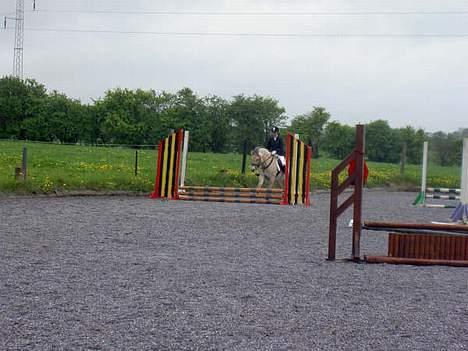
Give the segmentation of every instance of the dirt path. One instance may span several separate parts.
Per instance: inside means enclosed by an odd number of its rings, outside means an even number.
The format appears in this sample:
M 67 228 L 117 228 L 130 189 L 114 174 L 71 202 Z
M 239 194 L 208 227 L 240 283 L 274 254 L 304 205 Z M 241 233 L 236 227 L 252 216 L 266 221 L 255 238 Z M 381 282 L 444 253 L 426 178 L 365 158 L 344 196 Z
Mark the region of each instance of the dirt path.
M 0 199 L 0 350 L 55 350 L 59 349 L 128 350 L 468 350 L 468 270 L 462 268 L 371 265 L 326 261 L 328 217 L 328 194 L 315 195 L 313 205 L 310 209 L 272 206 L 181 202 L 162 203 L 144 198 L 118 197 L 34 198 Z M 364 217 L 375 219 L 425 221 L 447 219 L 450 210 L 412 208 L 410 204 L 415 194 L 405 193 L 368 192 L 366 196 Z M 386 238 L 381 235 L 366 232 L 363 239 L 363 253 L 386 253 Z M 350 252 L 350 231 L 345 225 L 350 216 L 345 215 L 339 227 L 338 256 L 348 257 Z

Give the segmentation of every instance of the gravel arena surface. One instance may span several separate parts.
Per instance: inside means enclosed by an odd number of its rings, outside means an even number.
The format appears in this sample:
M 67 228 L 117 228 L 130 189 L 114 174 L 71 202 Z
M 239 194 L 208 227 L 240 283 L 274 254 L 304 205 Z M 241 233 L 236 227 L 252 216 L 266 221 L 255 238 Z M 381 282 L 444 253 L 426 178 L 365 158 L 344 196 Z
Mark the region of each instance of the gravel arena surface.
M 468 350 L 468 268 L 462 268 L 357 264 L 344 261 L 326 262 L 328 226 L 329 194 L 313 195 L 313 205 L 309 208 L 282 206 L 189 202 L 161 202 L 142 197 L 0 198 L 0 350 Z M 411 203 L 417 194 L 366 190 L 363 218 L 377 220 L 424 222 L 434 220 L 445 221 L 452 210 L 412 208 Z M 365 231 L 362 240 L 362 254 L 386 254 L 386 234 Z M 348 210 L 339 224 L 337 257 L 350 257 L 351 232 L 347 225 L 352 214 Z

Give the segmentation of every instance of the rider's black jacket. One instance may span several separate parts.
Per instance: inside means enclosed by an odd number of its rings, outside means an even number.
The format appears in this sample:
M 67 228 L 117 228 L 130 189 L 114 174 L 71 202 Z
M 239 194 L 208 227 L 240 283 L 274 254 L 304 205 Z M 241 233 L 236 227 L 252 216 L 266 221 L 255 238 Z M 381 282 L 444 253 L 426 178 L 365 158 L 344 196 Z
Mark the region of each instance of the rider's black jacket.
M 285 154 L 284 150 L 284 146 L 282 138 L 279 135 L 276 139 L 272 137 L 270 137 L 267 143 L 267 149 L 271 152 L 276 151 L 277 155 L 282 156 L 286 155 Z

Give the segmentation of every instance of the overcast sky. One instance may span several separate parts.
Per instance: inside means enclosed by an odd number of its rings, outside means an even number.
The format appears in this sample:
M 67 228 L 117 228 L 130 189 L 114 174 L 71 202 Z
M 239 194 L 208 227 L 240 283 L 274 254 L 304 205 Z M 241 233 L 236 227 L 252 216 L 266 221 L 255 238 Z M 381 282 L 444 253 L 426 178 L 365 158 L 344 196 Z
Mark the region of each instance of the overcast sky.
M 394 127 L 410 125 L 432 131 L 452 131 L 461 127 L 468 128 L 468 2 L 464 0 L 405 0 L 315 1 L 273 0 L 231 1 L 213 0 L 185 1 L 135 0 L 36 0 L 37 12 L 31 12 L 31 0 L 25 0 L 24 72 L 26 77 L 33 77 L 51 90 L 55 89 L 86 103 L 101 96 L 107 89 L 119 87 L 175 91 L 187 85 L 200 95 L 214 94 L 228 98 L 241 93 L 275 97 L 291 116 L 309 111 L 315 106 L 324 106 L 332 115 L 332 119 L 351 124 L 385 118 Z M 0 31 L 0 76 L 11 74 L 13 54 L 14 30 Z M 107 33 L 36 31 L 40 29 L 149 32 L 128 34 Z M 160 35 L 153 32 L 188 33 L 249 33 L 249 36 L 225 35 Z M 15 10 L 16 0 L 0 0 L 1 16 Z M 465 14 L 411 14 L 389 15 L 382 12 L 428 12 L 465 11 Z M 380 35 L 435 34 L 466 36 L 424 37 L 386 37 Z M 206 12 L 237 13 L 237 15 L 191 15 L 186 12 Z M 257 34 L 311 34 L 324 36 L 256 36 Z M 187 14 L 135 14 L 130 12 L 152 12 L 156 11 L 183 12 Z M 380 12 L 375 14 L 349 15 L 349 12 Z M 124 14 L 104 13 L 108 11 L 128 12 Z M 14 28 L 14 21 L 8 21 L 8 28 Z M 291 14 L 277 16 L 270 12 Z M 238 15 L 247 11 L 251 15 Z

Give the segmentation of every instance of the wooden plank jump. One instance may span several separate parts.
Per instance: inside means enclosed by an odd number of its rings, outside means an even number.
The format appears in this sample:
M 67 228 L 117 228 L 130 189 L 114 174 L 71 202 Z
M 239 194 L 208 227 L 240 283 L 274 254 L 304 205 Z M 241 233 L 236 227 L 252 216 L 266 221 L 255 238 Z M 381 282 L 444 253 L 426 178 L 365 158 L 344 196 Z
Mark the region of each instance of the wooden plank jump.
M 214 187 L 192 186 L 185 186 L 180 188 L 181 191 L 193 191 L 216 192 L 238 192 L 259 193 L 263 193 L 282 194 L 284 190 L 280 189 L 254 188 L 245 188 L 223 187 Z
M 194 201 L 217 202 L 240 203 L 277 204 L 281 204 L 281 200 L 283 199 L 283 193 L 282 189 L 248 188 L 220 187 L 187 186 L 186 186 L 180 188 L 179 195 L 179 200 Z
M 273 199 L 253 197 L 234 197 L 212 196 L 181 195 L 180 195 L 180 200 L 191 201 L 217 202 L 224 202 L 244 204 L 262 204 L 281 205 L 281 199 Z
M 455 224 L 432 224 L 375 222 L 365 222 L 362 229 L 389 231 L 388 240 L 388 256 L 365 256 L 364 260 L 369 263 L 388 263 L 403 264 L 426 265 L 445 265 L 463 267 L 468 267 L 468 226 Z
M 251 198 L 255 199 L 262 198 L 282 200 L 282 194 L 266 193 L 260 193 L 238 192 L 221 192 L 215 191 L 211 192 L 195 191 L 189 191 L 185 192 L 180 192 L 178 198 L 183 199 L 182 197 L 190 196 L 207 197 L 216 197 L 247 198 Z
M 274 204 L 281 205 L 281 199 L 254 198 L 230 197 L 205 196 L 198 196 L 186 195 L 180 194 L 179 197 L 181 200 L 192 201 L 216 202 L 236 203 L 251 204 Z

